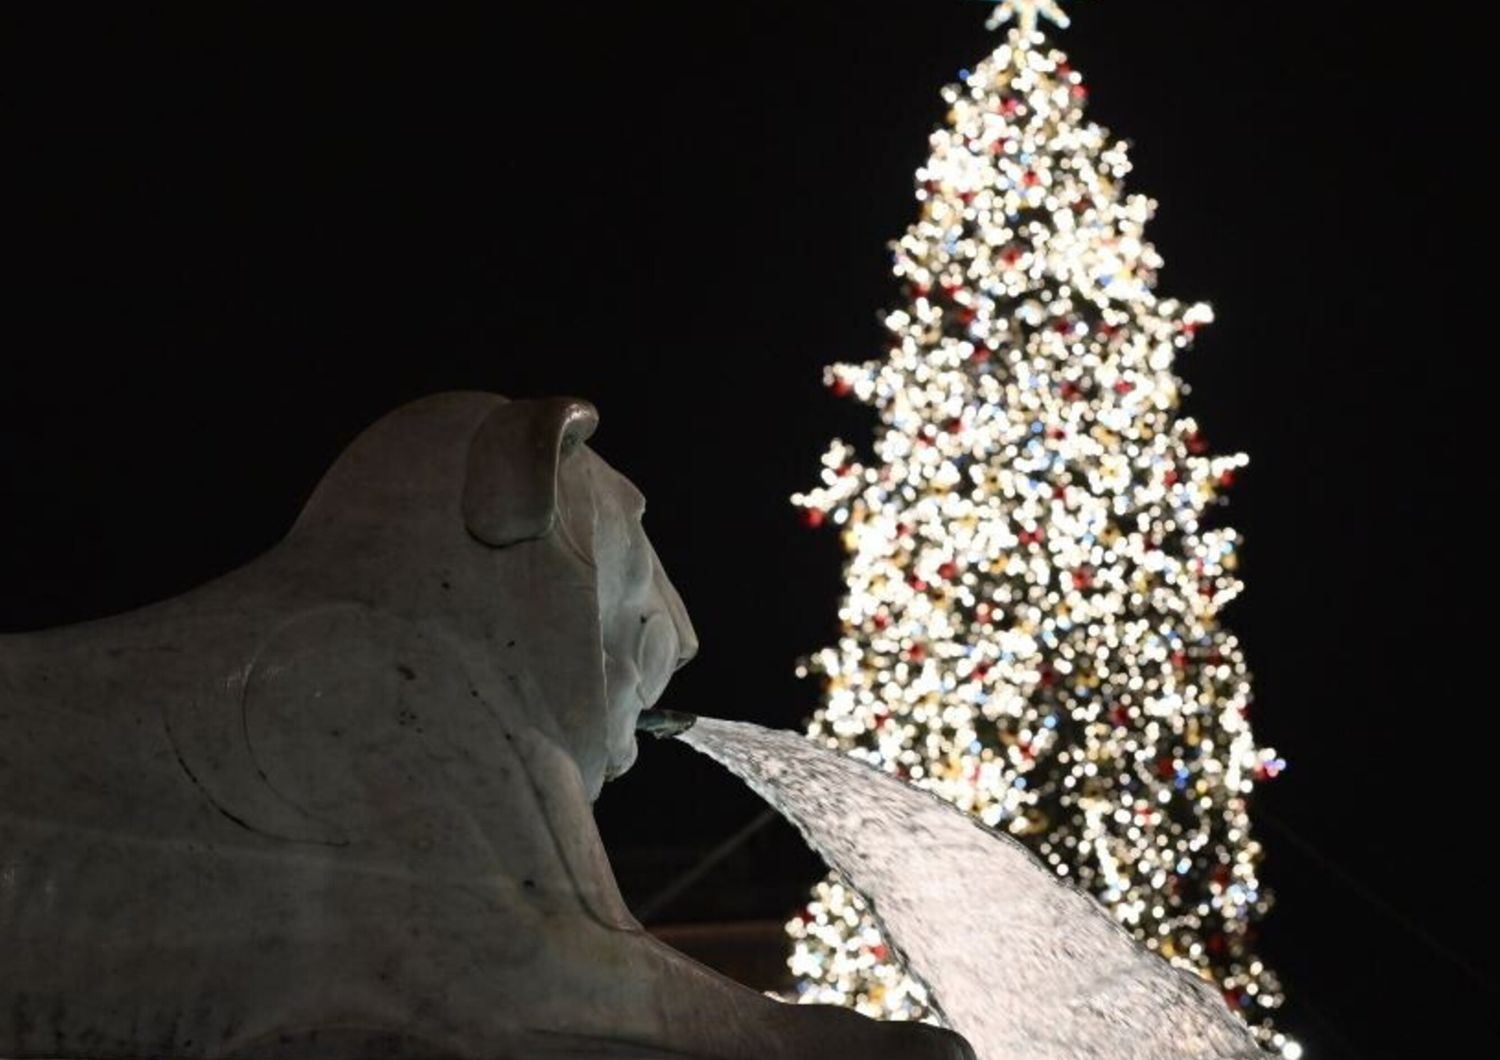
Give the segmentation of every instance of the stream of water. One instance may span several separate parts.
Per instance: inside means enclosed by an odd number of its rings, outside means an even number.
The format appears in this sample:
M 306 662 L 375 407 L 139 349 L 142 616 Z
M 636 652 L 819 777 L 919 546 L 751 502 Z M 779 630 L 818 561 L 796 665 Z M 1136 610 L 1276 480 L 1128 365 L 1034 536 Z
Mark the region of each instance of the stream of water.
M 1015 839 L 986 828 L 936 797 L 843 754 L 818 747 L 800 734 L 702 717 L 678 738 L 727 767 L 799 828 L 814 849 L 868 899 L 888 941 L 929 989 L 951 1027 L 968 1039 L 982 1060 L 1264 1060 L 1265 1055 L 1209 984 L 1138 945 L 1094 899 L 1055 876 Z

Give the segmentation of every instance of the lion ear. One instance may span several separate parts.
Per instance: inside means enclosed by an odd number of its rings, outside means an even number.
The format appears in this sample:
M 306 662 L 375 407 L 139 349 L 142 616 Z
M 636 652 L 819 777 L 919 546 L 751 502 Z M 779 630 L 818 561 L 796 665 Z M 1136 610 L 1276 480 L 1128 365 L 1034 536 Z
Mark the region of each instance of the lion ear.
M 591 403 L 572 397 L 505 402 L 486 415 L 470 441 L 462 500 L 462 512 L 468 532 L 487 545 L 498 548 L 548 535 L 556 524 L 558 509 L 558 479 L 564 459 L 593 433 L 598 423 L 598 413 Z

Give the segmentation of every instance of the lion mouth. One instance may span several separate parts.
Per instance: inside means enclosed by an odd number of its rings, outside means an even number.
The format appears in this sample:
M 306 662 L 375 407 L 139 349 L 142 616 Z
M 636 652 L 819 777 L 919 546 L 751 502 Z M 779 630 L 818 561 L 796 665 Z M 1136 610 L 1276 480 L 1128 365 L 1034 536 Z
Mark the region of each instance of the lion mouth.
M 633 709 L 629 709 L 624 739 L 620 741 L 619 753 L 610 757 L 605 766 L 605 782 L 614 780 L 630 769 L 635 762 L 639 751 L 636 734 L 636 729 L 641 715 L 651 709 L 655 697 L 648 701 L 647 695 L 639 683 L 634 690 L 635 703 Z
M 616 722 L 622 728 L 614 730 L 613 738 L 617 751 L 606 765 L 606 779 L 614 779 L 629 769 L 638 756 L 637 729 L 642 715 L 652 710 L 664 693 L 676 664 L 680 644 L 679 637 L 669 616 L 659 611 L 643 618 L 639 638 L 634 647 L 634 667 L 626 663 L 619 667 L 623 687 L 614 703 L 621 715 Z

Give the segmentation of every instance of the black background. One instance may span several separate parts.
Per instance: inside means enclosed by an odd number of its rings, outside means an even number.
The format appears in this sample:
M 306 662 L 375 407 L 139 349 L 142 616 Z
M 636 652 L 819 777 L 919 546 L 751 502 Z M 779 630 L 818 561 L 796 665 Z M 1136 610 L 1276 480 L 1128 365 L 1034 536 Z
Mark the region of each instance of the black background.
M 402 401 L 448 388 L 588 396 L 603 413 L 594 446 L 648 495 L 647 527 L 692 613 L 704 646 L 663 705 L 795 727 L 816 704 L 816 689 L 791 675 L 796 659 L 834 637 L 840 554 L 831 532 L 802 529 L 786 497 L 813 482 L 828 437 L 863 438 L 867 412 L 821 388 L 823 363 L 879 355 L 878 310 L 896 303 L 885 244 L 913 218 L 912 174 L 943 111 L 937 90 L 992 46 L 978 3 L 540 4 L 483 18 L 404 8 L 53 10 L 43 21 L 7 15 L 0 381 L 0 630 L 23 630 L 99 617 L 178 593 L 274 545 L 329 462 L 365 426 Z M 1252 454 L 1230 512 L 1245 535 L 1245 595 L 1224 617 L 1245 642 L 1257 677 L 1257 734 L 1291 759 L 1290 771 L 1257 795 L 1268 878 L 1281 902 L 1264 927 L 1263 953 L 1288 981 L 1288 1023 L 1316 1057 L 1437 1055 L 1456 1043 L 1495 997 L 1495 884 L 1490 859 L 1493 665 L 1488 657 L 1493 558 L 1488 426 L 1480 382 L 1495 341 L 1483 281 L 1494 176 L 1470 152 L 1494 146 L 1491 122 L 1469 115 L 1484 75 L 1453 51 L 1466 29 L 1350 2 L 1292 6 L 1117 1 L 1074 6 L 1075 27 L 1054 36 L 1088 78 L 1091 116 L 1134 143 L 1132 186 L 1162 203 L 1149 234 L 1166 257 L 1162 293 L 1212 301 L 1220 318 L 1181 362 L 1193 411 L 1218 449 Z M 754 796 L 679 746 L 645 746 L 638 768 L 605 792 L 598 814 L 628 897 L 639 904 L 759 810 Z M 777 824 L 660 913 L 666 921 L 781 917 L 800 905 L 819 863 Z

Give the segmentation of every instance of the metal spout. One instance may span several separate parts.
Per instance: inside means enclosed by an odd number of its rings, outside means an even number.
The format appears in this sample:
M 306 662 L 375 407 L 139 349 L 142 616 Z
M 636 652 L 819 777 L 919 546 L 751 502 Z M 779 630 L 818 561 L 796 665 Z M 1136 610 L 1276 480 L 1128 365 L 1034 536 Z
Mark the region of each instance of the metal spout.
M 676 711 L 657 709 L 641 711 L 636 726 L 636 731 L 648 733 L 658 738 L 664 738 L 676 736 L 692 727 L 698 719 L 696 715 Z

